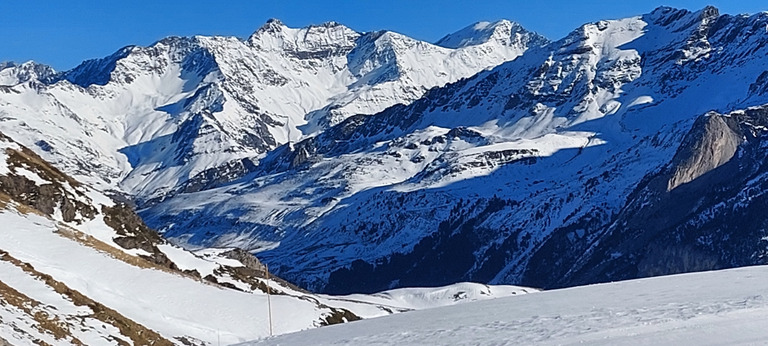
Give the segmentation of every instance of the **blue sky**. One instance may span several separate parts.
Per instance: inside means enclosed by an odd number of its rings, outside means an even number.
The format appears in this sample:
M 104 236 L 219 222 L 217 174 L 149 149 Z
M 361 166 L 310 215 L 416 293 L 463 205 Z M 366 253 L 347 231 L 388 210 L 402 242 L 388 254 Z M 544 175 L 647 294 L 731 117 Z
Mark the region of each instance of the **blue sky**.
M 646 13 L 661 5 L 697 10 L 710 4 L 729 14 L 752 13 L 768 10 L 768 4 L 763 0 L 698 1 L 694 0 L 645 1 L 551 0 L 547 1 L 487 0 L 304 0 L 229 0 L 223 1 L 191 0 L 0 0 L 0 61 L 22 61 L 33 60 L 51 65 L 58 70 L 70 69 L 85 59 L 105 56 L 126 45 L 148 45 L 164 37 L 172 35 L 226 35 L 246 37 L 270 18 L 279 18 L 289 26 L 298 27 L 335 20 L 359 31 L 368 31 L 386 29 L 396 31 L 422 40 L 435 41 L 444 35 L 481 20 L 511 19 L 552 39 L 560 38 L 581 24 L 601 19 L 620 18 Z

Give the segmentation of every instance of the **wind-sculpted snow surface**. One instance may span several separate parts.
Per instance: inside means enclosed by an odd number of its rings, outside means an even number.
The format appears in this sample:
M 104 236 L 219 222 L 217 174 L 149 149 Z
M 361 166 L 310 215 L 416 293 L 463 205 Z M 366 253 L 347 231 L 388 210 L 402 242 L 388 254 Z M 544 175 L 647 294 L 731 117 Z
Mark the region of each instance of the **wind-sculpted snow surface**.
M 753 267 L 731 270 L 646 279 L 565 289 L 452 307 L 441 308 L 286 335 L 243 344 L 248 345 L 372 345 L 397 344 L 420 345 L 562 345 L 578 344 L 601 345 L 752 345 L 764 343 L 768 335 L 765 327 L 768 302 L 764 294 L 768 288 L 767 267 Z

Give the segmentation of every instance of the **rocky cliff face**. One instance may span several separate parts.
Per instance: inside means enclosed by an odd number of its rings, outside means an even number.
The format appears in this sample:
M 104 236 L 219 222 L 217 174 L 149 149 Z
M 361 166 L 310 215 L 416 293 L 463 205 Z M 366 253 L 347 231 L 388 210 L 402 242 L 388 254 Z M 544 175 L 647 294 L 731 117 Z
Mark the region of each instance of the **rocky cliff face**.
M 9 198 L 22 203 L 49 216 L 59 215 L 64 222 L 82 223 L 84 220 L 93 218 L 97 212 L 84 192 L 78 189 L 83 187 L 79 183 L 70 178 L 56 168 L 48 164 L 36 154 L 29 149 L 17 145 L 7 136 L 0 134 L 0 141 L 9 144 L 3 156 L 7 161 L 6 173 L 0 177 L 0 191 Z M 47 184 L 40 184 L 41 179 Z
M 681 185 L 691 182 L 709 172 L 725 164 L 733 158 L 741 143 L 745 140 L 736 120 L 731 117 L 726 117 L 716 113 L 709 113 L 703 117 L 699 118 L 682 144 L 680 149 L 672 161 L 674 172 L 668 183 L 668 190 L 672 190 Z
M 765 183 L 765 140 L 768 111 L 764 106 L 726 114 L 709 113 L 696 121 L 671 162 L 660 173 L 648 176 L 628 200 L 626 205 L 585 254 L 579 254 L 575 264 L 558 283 L 570 285 L 583 282 L 616 280 L 629 277 L 641 277 L 726 268 L 754 264 L 765 264 L 766 242 L 766 219 L 757 215 L 766 202 L 761 191 Z M 679 177 L 690 177 L 690 181 L 682 182 Z

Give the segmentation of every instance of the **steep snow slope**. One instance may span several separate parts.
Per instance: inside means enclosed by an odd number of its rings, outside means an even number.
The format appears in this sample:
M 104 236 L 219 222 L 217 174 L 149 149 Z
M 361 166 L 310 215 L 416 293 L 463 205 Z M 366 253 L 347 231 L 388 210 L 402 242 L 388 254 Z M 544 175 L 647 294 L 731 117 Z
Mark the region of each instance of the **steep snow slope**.
M 306 287 L 337 293 L 374 291 L 395 287 L 450 283 L 464 280 L 552 287 L 622 278 L 763 263 L 760 246 L 764 230 L 758 223 L 749 237 L 742 238 L 747 247 L 731 246 L 696 266 L 663 266 L 659 263 L 689 263 L 691 252 L 718 251 L 715 246 L 687 251 L 707 242 L 706 235 L 652 257 L 651 234 L 641 238 L 638 252 L 611 251 L 608 228 L 622 230 L 627 225 L 617 217 L 628 204 L 643 206 L 644 198 L 629 201 L 650 177 L 669 167 L 696 120 L 712 110 L 726 113 L 768 103 L 764 76 L 768 15 L 728 16 L 711 7 L 695 12 L 662 7 L 644 16 L 586 24 L 559 41 L 531 50 L 512 62 L 430 92 L 408 106 L 395 106 L 373 116 L 354 116 L 316 136 L 269 152 L 254 173 L 217 189 L 178 195 L 141 212 L 150 223 L 164 229 L 166 235 L 195 245 L 238 244 L 255 250 L 270 249 L 259 254 L 281 274 Z M 598 273 L 583 273 L 590 260 L 626 262 L 635 267 L 648 258 L 646 270 L 608 270 Z M 638 220 L 667 217 L 668 208 L 659 208 L 654 215 L 643 214 Z M 762 122 L 751 122 L 755 138 L 762 139 Z M 719 160 L 688 175 L 695 177 L 718 165 Z M 736 235 L 735 227 L 720 237 L 725 244 Z M 605 241 L 600 251 L 589 250 Z
M 0 271 L 0 338 L 14 345 L 39 344 L 72 344 L 105 345 L 109 344 L 204 345 L 239 342 L 269 335 L 268 306 L 273 307 L 273 332 L 279 334 L 359 319 L 425 308 L 527 293 L 533 290 L 516 287 L 461 284 L 441 288 L 400 290 L 371 296 L 358 295 L 341 297 L 313 295 L 275 278 L 266 281 L 263 266 L 248 253 L 235 249 L 206 249 L 196 255 L 166 243 L 154 231 L 147 229 L 135 214 L 102 194 L 68 177 L 27 149 L 0 134 Z M 265 293 L 268 287 L 272 295 L 271 300 Z
M 612 222 L 600 232 L 600 241 L 580 253 L 561 251 L 559 257 L 575 261 L 567 273 L 552 271 L 550 279 L 563 274 L 559 281 L 572 283 L 617 280 L 634 277 L 742 266 L 766 262 L 767 243 L 766 220 L 762 213 L 766 205 L 766 127 L 768 123 L 768 107 L 764 106 L 722 114 L 711 112 L 697 119 L 670 163 L 660 171 L 647 177 L 627 199 L 626 203 Z M 561 234 L 554 234 L 552 243 L 556 243 Z
M 248 343 L 241 345 L 370 345 L 397 344 L 440 345 L 562 345 L 579 344 L 602 345 L 633 345 L 642 344 L 665 345 L 751 345 L 763 343 L 768 335 L 764 326 L 767 321 L 768 305 L 764 293 L 768 288 L 767 267 L 752 267 L 724 271 L 681 275 L 572 288 L 492 301 L 435 309 L 292 334 Z
M 147 47 L 126 47 L 105 58 L 87 61 L 72 70 L 56 74 L 49 68 L 30 63 L 0 66 L 0 130 L 10 133 L 25 145 L 37 148 L 44 157 L 84 181 L 129 194 L 141 204 L 151 204 L 179 191 L 195 191 L 253 170 L 262 154 L 280 145 L 296 141 L 356 114 L 373 114 L 397 103 L 408 103 L 420 97 L 430 88 L 458 80 L 517 57 L 531 46 L 543 45 L 547 40 L 516 26 L 515 39 L 491 40 L 475 46 L 446 48 L 415 40 L 393 32 L 360 33 L 334 22 L 299 29 L 289 28 L 276 20 L 271 20 L 245 40 L 232 37 L 170 37 Z

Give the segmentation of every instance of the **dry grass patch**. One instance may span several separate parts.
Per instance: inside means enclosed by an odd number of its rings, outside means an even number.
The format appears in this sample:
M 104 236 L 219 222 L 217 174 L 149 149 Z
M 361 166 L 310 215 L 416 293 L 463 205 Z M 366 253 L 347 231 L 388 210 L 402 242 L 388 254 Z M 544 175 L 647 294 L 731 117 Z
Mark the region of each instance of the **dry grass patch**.
M 13 264 L 32 276 L 42 281 L 55 291 L 68 299 L 78 306 L 88 306 L 93 312 L 92 317 L 106 323 L 114 326 L 125 336 L 129 338 L 137 345 L 145 345 L 170 346 L 174 344 L 156 332 L 141 325 L 131 320 L 114 310 L 107 307 L 102 304 L 91 299 L 77 291 L 70 288 L 61 282 L 54 279 L 49 275 L 40 272 L 34 269 L 31 264 L 22 262 L 12 257 L 6 252 L 0 250 L 0 259 Z M 122 345 L 129 345 L 125 341 L 117 340 Z
M 12 198 L 8 195 L 0 191 L 0 209 L 6 209 L 10 206 L 14 207 L 18 212 L 26 215 L 31 214 L 47 217 L 44 213 L 27 205 L 19 203 Z
M 7 195 L 1 192 L 0 193 L 0 209 L 2 209 L 6 208 L 8 204 L 12 201 L 10 197 L 10 196 Z M 1 343 L 0 346 L 2 345 Z
M 37 173 L 43 178 L 50 181 L 57 181 L 66 182 L 75 187 L 79 187 L 81 184 L 74 179 L 68 176 L 52 165 L 28 148 L 21 146 L 21 151 L 9 148 L 6 149 L 6 152 L 9 156 L 8 163 L 18 167 L 26 166 Z
M 59 224 L 57 234 L 67 239 L 72 240 L 93 249 L 106 254 L 113 258 L 134 266 L 144 269 L 155 269 L 170 273 L 179 274 L 180 273 L 154 263 L 140 257 L 131 255 L 92 236 L 84 233 L 62 224 Z
M 57 340 L 65 340 L 74 345 L 84 345 L 81 341 L 72 336 L 68 324 L 62 321 L 56 316 L 50 316 L 47 312 L 42 310 L 42 304 L 0 281 L 0 305 L 4 305 L 8 304 L 17 308 L 33 318 L 38 323 L 37 327 L 38 331 L 52 335 Z
M 49 217 L 37 209 L 34 208 L 24 204 L 18 203 L 14 203 L 13 205 L 18 212 L 25 215 L 32 214 L 40 216 Z

